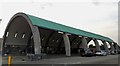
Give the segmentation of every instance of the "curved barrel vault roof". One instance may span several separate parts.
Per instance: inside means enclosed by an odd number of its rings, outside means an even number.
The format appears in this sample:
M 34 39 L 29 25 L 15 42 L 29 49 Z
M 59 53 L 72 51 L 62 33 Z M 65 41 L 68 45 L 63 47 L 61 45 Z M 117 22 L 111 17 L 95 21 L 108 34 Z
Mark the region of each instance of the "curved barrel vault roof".
M 33 25 L 35 25 L 41 27 L 46 28 L 54 30 L 68 33 L 78 35 L 87 37 L 94 38 L 107 41 L 111 42 L 115 42 L 113 40 L 107 37 L 100 35 L 89 32 L 82 30 L 71 27 L 60 24 L 47 20 L 40 18 L 27 14 L 26 14 L 31 21 Z M 24 13 L 23 12 L 23 14 L 24 14 Z
M 88 38 L 93 38 L 106 41 L 110 42 L 114 42 L 115 43 L 113 40 L 107 37 L 100 35 L 89 32 L 82 30 L 71 27 L 60 24 L 54 22 L 44 19 L 33 16 L 28 14 L 22 13 L 19 13 L 15 14 L 15 16 L 19 14 L 21 14 L 22 17 L 22 14 L 24 18 L 24 16 L 28 17 L 26 18 L 30 20 L 31 24 L 36 26 L 45 28 L 50 29 L 57 31 L 65 32 L 66 33 L 73 34 L 81 36 L 90 37 Z

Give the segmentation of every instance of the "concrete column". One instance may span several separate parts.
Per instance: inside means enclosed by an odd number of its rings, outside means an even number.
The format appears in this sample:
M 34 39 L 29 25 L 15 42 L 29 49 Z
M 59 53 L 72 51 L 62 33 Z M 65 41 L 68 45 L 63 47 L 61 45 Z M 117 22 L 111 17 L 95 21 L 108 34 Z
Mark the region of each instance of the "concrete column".
M 82 45 L 85 51 L 86 50 L 88 49 L 87 42 L 86 38 L 84 37 L 82 37 Z
M 111 42 L 107 42 L 109 43 L 111 47 L 111 51 L 114 52 L 115 50 L 115 49 L 112 43 Z
M 69 38 L 66 32 L 65 34 L 64 32 L 63 37 L 63 38 L 65 46 L 66 56 L 71 56 L 71 54 L 70 43 Z
M 109 53 L 109 51 L 106 41 L 102 41 L 106 52 L 107 52 L 108 55 Z
M 41 54 L 41 41 L 39 31 L 37 26 L 33 26 L 33 34 L 34 44 L 34 48 L 35 54 L 39 54 L 37 55 Z
M 97 39 L 93 39 L 94 42 L 96 47 L 96 50 L 99 51 L 101 50 L 99 45 L 99 41 L 98 43 Z

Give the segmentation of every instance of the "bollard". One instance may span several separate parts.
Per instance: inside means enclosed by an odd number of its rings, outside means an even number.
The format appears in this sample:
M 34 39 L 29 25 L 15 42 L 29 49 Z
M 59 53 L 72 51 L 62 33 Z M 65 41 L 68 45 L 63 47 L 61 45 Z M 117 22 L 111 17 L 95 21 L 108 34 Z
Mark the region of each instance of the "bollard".
M 11 66 L 11 62 L 12 60 L 11 55 L 8 55 L 8 66 Z

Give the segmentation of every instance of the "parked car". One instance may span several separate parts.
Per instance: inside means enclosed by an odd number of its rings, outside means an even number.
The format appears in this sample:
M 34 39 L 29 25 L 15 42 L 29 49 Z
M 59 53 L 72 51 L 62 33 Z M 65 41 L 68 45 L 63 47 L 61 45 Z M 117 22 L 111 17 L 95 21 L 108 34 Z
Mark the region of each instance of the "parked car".
M 115 49 L 114 54 L 120 54 L 120 50 L 116 50 Z
M 115 51 L 110 51 L 110 54 L 115 55 Z
M 118 54 L 118 51 L 117 50 L 113 51 L 116 53 L 114 54 Z
M 106 52 L 102 50 L 100 51 L 95 51 L 95 54 L 93 55 L 98 56 L 107 56 L 107 52 Z
M 94 53 L 89 49 L 88 49 L 85 51 L 82 47 L 80 50 L 80 55 L 83 57 L 90 57 L 94 55 Z
M 120 50 L 118 50 L 118 54 L 120 54 Z

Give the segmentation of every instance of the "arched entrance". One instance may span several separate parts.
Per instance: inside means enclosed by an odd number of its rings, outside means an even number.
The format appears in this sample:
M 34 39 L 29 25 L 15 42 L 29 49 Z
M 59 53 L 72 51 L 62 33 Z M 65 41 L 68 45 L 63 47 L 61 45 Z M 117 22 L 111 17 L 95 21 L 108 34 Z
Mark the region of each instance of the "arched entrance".
M 40 38 L 39 31 L 37 27 L 32 25 L 29 18 L 27 17 L 28 16 L 22 13 L 18 13 L 13 16 L 8 24 L 3 37 L 3 51 L 2 49 L 3 53 L 1 54 L 5 55 L 3 54 L 7 54 L 9 53 L 13 55 L 26 55 L 27 53 L 31 53 L 40 54 L 41 52 L 41 43 Z

